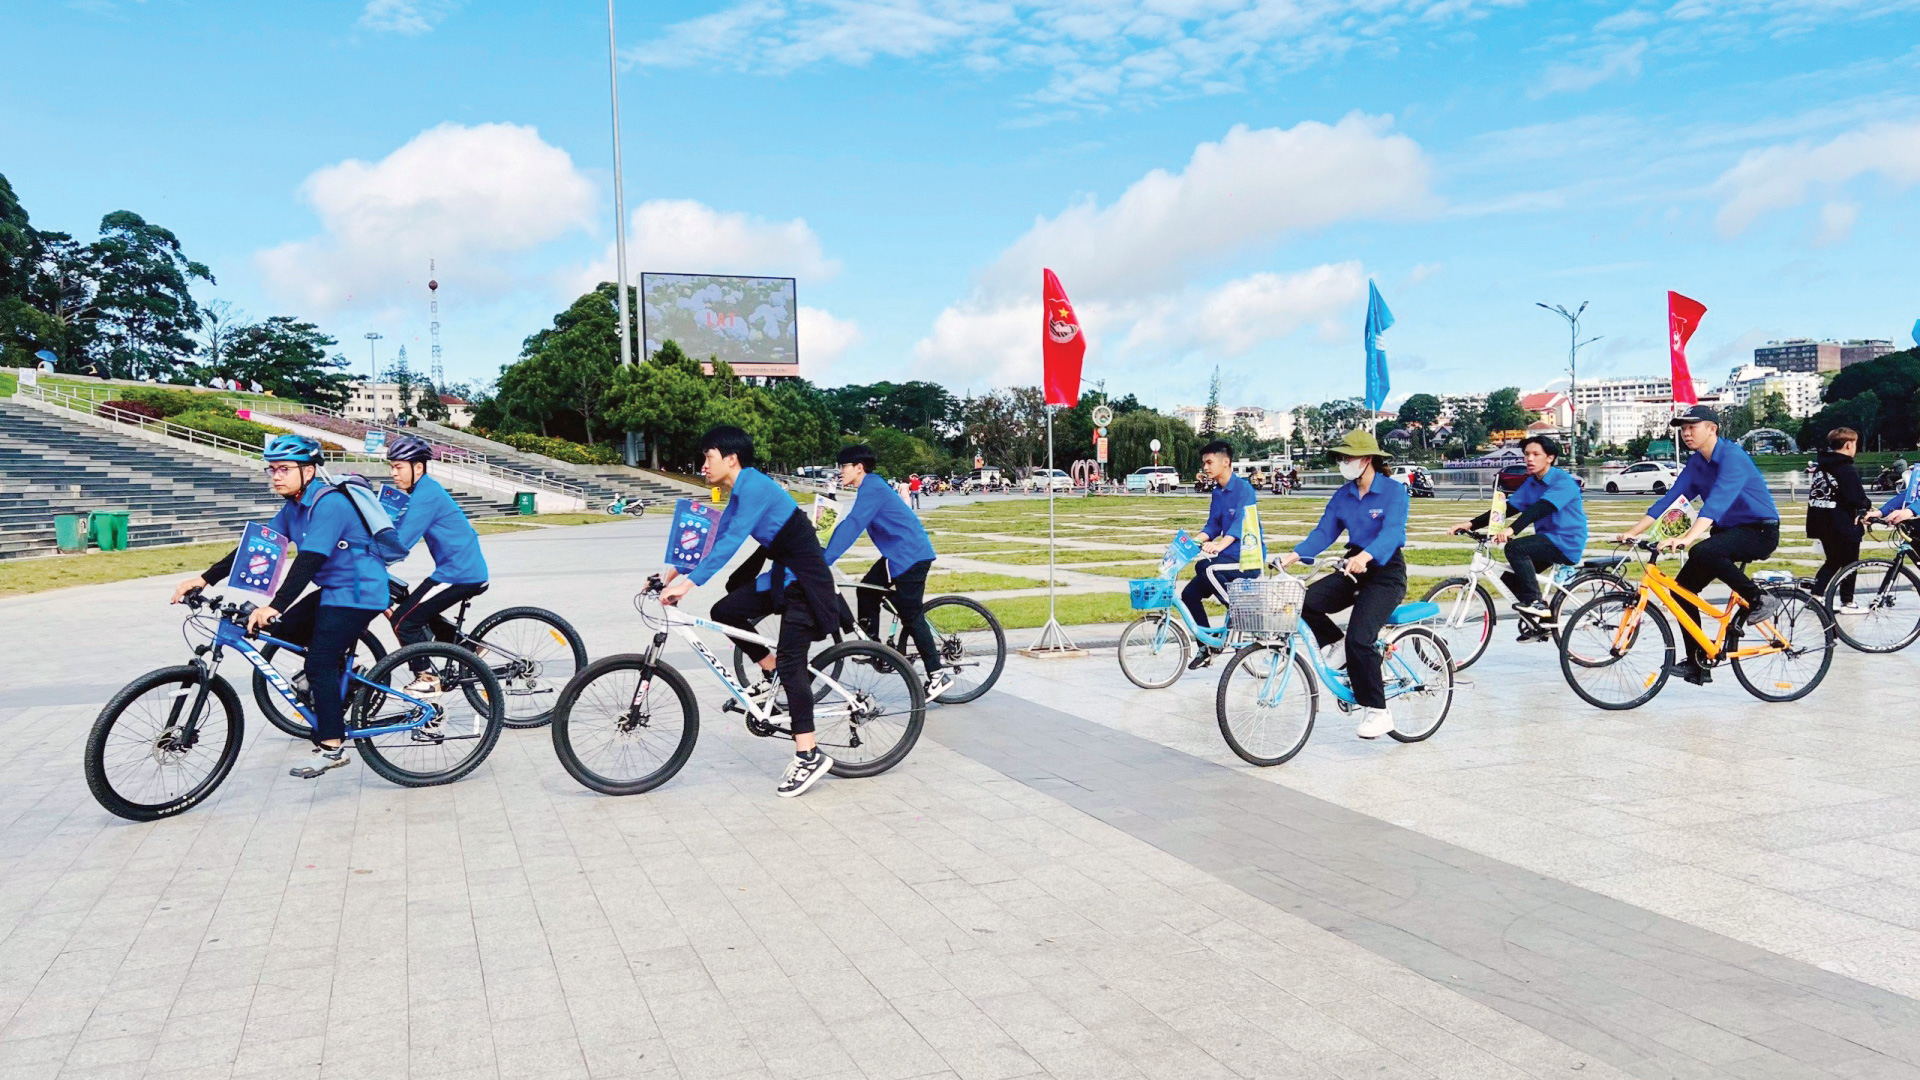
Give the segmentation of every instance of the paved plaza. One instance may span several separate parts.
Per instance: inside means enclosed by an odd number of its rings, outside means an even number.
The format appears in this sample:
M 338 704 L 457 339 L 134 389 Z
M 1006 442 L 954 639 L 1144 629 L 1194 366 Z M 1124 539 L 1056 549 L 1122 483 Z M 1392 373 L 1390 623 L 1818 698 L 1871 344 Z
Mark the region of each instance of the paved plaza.
M 801 800 L 772 795 L 789 744 L 755 739 L 717 709 L 723 695 L 682 651 L 706 721 L 691 763 L 658 792 L 620 800 L 591 794 L 563 773 L 545 731 L 509 731 L 481 770 L 450 787 L 402 790 L 357 765 L 310 783 L 285 775 L 305 749 L 249 715 L 249 744 L 218 796 L 175 820 L 132 825 L 100 810 L 81 777 L 81 744 L 103 700 L 134 675 L 188 655 L 164 583 L 146 580 L 0 601 L 0 643 L 12 661 L 0 698 L 0 1077 L 1122 1078 L 1920 1077 L 1920 743 L 1910 737 L 1916 656 L 1839 653 L 1827 682 L 1803 703 L 1761 706 L 1728 678 L 1702 689 L 1673 683 L 1646 709 L 1603 714 L 1572 696 L 1546 647 L 1515 644 L 1505 623 L 1436 738 L 1421 745 L 1357 741 L 1344 717 L 1324 712 L 1311 744 L 1288 765 L 1257 771 L 1229 754 L 1213 722 L 1214 669 L 1144 692 L 1122 679 L 1109 648 L 1077 662 L 1012 659 L 996 692 L 971 705 L 930 709 L 927 735 L 904 765 L 874 780 L 827 780 Z M 664 519 L 486 538 L 496 582 L 479 609 L 538 602 L 573 619 L 596 658 L 642 643 L 630 598 L 663 546 Z

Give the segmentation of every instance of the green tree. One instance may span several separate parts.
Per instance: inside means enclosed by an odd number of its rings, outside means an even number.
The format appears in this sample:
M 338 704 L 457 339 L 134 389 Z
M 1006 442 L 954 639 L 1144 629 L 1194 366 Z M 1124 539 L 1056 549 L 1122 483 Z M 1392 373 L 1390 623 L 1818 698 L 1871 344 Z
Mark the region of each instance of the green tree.
M 226 343 L 223 363 L 230 376 L 246 382 L 257 381 L 263 389 L 283 398 L 338 407 L 346 400 L 350 377 L 346 372 L 349 363 L 342 354 L 329 357 L 326 350 L 337 343 L 313 324 L 282 315 L 238 329 Z
M 1415 393 L 1405 400 L 1399 410 L 1398 421 L 1401 426 L 1418 426 L 1429 428 L 1436 424 L 1442 412 L 1443 406 L 1439 398 L 1434 395 L 1426 393 Z
M 604 404 L 619 369 L 617 293 L 613 283 L 603 283 L 554 317 L 554 326 L 532 334 L 524 341 L 519 360 L 502 369 L 496 397 L 503 418 L 510 424 L 545 435 L 564 437 L 591 445 L 611 428 Z
M 1755 427 L 1763 427 L 1790 432 L 1798 423 L 1789 411 L 1785 395 L 1778 391 L 1765 391 L 1755 397 L 1750 405 Z
M 16 367 L 32 365 L 34 353 L 48 337 L 47 318 L 31 301 L 33 279 L 41 259 L 41 241 L 7 179 L 0 174 L 0 366 Z
M 144 220 L 139 214 L 123 210 L 107 214 L 100 223 L 100 238 L 91 246 L 99 269 L 98 290 L 94 298 L 100 337 L 97 345 L 113 374 L 134 377 L 165 377 L 175 375 L 193 353 L 195 344 L 191 336 L 200 326 L 200 309 L 190 290 L 193 279 L 216 283 L 207 265 L 186 258 L 174 233 Z
M 1523 430 L 1536 419 L 1535 414 L 1519 405 L 1520 391 L 1515 387 L 1506 387 L 1490 393 L 1480 416 L 1481 423 L 1490 431 Z
M 1218 435 L 1220 428 L 1220 376 L 1218 364 L 1212 374 L 1207 401 L 1203 412 L 1198 435 L 1204 440 L 1210 440 Z
M 1750 404 L 1741 404 L 1721 408 L 1719 429 L 1721 436 L 1736 440 L 1740 439 L 1755 427 L 1753 410 Z
M 1114 476 L 1123 476 L 1155 462 L 1151 442 L 1157 438 L 1162 445 L 1158 463 L 1172 466 L 1184 476 L 1197 471 L 1199 442 L 1195 432 L 1185 421 L 1147 409 L 1139 409 L 1117 417 L 1109 429 L 1111 471 Z
M 1920 365 L 1920 347 L 1891 354 L 1843 368 L 1825 388 L 1823 414 L 1868 392 L 1874 393 L 1873 427 L 1885 446 L 1900 449 L 1912 448 L 1920 437 Z M 1864 415 L 1863 409 L 1841 410 L 1848 415 Z M 1823 426 L 1815 446 L 1825 439 Z M 1861 427 L 1864 447 L 1866 431 Z
M 620 429 L 643 432 L 653 467 L 679 467 L 694 461 L 696 440 L 704 430 L 699 424 L 711 391 L 699 362 L 688 356 L 674 340 L 667 340 L 651 358 L 616 372 L 606 398 L 607 420 Z

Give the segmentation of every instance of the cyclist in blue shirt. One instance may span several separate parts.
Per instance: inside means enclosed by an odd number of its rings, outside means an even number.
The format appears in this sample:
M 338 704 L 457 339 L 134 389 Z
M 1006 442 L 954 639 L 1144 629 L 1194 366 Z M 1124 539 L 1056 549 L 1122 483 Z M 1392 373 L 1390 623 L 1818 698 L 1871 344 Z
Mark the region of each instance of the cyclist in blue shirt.
M 1779 600 L 1758 588 L 1736 564 L 1768 557 L 1778 547 L 1779 513 L 1764 480 L 1749 455 L 1731 440 L 1719 438 L 1719 416 L 1712 407 L 1695 404 L 1670 422 L 1693 453 L 1671 489 L 1651 506 L 1642 520 L 1619 536 L 1625 542 L 1653 527 L 1660 516 L 1679 500 L 1702 498 L 1702 507 L 1685 535 L 1661 542 L 1666 550 L 1690 550 L 1685 564 L 1674 578 L 1680 586 L 1697 595 L 1714 579 L 1726 583 L 1749 607 L 1747 622 L 1765 621 L 1779 610 Z M 1692 635 L 1682 635 L 1688 654 L 1669 668 L 1670 672 L 1697 686 L 1712 680 Z M 1698 623 L 1700 613 L 1693 605 L 1675 599 L 1682 611 Z
M 1212 440 L 1201 449 L 1203 473 L 1214 483 L 1207 522 L 1196 538 L 1205 557 L 1195 562 L 1195 575 L 1182 590 L 1181 598 L 1196 625 L 1207 628 L 1211 624 L 1203 603 L 1210 595 L 1227 604 L 1225 589 L 1230 581 L 1258 575 L 1264 570 L 1265 550 L 1259 519 L 1257 493 L 1245 477 L 1233 474 L 1231 445 L 1223 440 Z M 1190 671 L 1208 666 L 1221 651 L 1202 644 L 1189 664 Z M 1243 543 L 1245 538 L 1257 538 L 1255 543 Z
M 1550 436 L 1533 435 L 1521 443 L 1528 474 L 1506 503 L 1510 515 L 1519 517 L 1500 526 L 1494 535 L 1495 542 L 1504 543 L 1511 570 L 1501 576 L 1517 600 L 1515 608 L 1540 623 L 1551 622 L 1552 610 L 1543 602 L 1537 572 L 1553 565 L 1574 565 L 1583 558 L 1588 531 L 1581 487 L 1573 476 L 1555 466 L 1560 447 Z M 1453 527 L 1454 534 L 1489 525 L 1490 511 Z M 1517 539 L 1513 535 L 1532 525 L 1535 535 Z
M 838 622 L 839 598 L 814 529 L 787 491 L 755 467 L 752 437 L 738 427 L 723 424 L 710 430 L 702 437 L 703 474 L 709 482 L 729 489 L 728 501 L 716 528 L 713 545 L 695 568 L 684 576 L 669 568 L 661 601 L 672 605 L 722 570 L 749 536 L 762 544 L 772 564 L 771 581 L 780 584 L 764 592 L 756 587 L 757 558 L 728 579 L 729 594 L 711 607 L 712 621 L 750 630 L 766 615 L 781 614 L 781 626 L 774 654 L 753 643 L 741 642 L 739 646 L 767 672 L 778 672 L 779 687 L 784 690 L 797 754 L 775 791 L 782 797 L 800 796 L 834 765 L 832 759 L 818 749 L 814 731 L 811 677 L 807 663 L 809 644 L 824 638 Z M 770 678 L 751 690 L 761 702 L 772 699 L 775 686 Z
M 1303 541 L 1281 559 L 1282 568 L 1319 555 L 1344 531 L 1348 537 L 1345 572 L 1318 579 L 1307 591 L 1301 615 L 1333 667 L 1345 667 L 1360 713 L 1356 734 L 1368 740 L 1390 732 L 1394 724 L 1386 706 L 1381 654 L 1373 647 L 1380 631 L 1406 594 L 1406 563 L 1403 555 L 1411 496 L 1406 486 L 1379 471 L 1388 458 L 1370 431 L 1359 428 L 1328 449 L 1346 483 L 1334 493 L 1318 523 Z M 1332 649 L 1344 636 L 1328 614 L 1352 608 L 1341 652 Z
M 388 609 L 395 635 L 403 646 L 433 640 L 454 641 L 453 626 L 439 616 L 447 609 L 487 591 L 489 575 L 477 532 L 445 488 L 427 474 L 427 462 L 433 459 L 432 445 L 417 436 L 401 434 L 386 449 L 392 482 L 410 496 L 394 525 L 401 544 L 410 550 L 423 539 L 436 564 L 433 572 L 409 594 Z M 406 692 L 422 695 L 438 694 L 442 688 L 428 658 L 419 658 L 409 664 L 417 677 Z
M 302 675 L 315 717 L 315 747 L 309 764 L 289 770 L 294 777 L 310 779 L 346 764 L 343 677 L 358 638 L 388 604 L 386 566 L 370 551 L 371 537 L 349 495 L 316 478 L 324 455 L 318 440 L 288 433 L 275 438 L 263 453 L 272 490 L 287 501 L 267 526 L 290 539 L 298 553 L 273 599 L 250 614 L 246 627 L 250 633 L 276 623 L 274 636 L 307 648 Z M 172 602 L 229 575 L 235 555 L 231 552 L 200 576 L 178 583 Z M 319 592 L 299 598 L 309 583 L 319 585 Z
M 933 701 L 953 685 L 953 673 L 941 668 L 938 646 L 923 610 L 927 577 L 936 556 L 922 522 L 877 471 L 877 457 L 870 445 L 858 444 L 844 447 L 837 456 L 842 486 L 857 491 L 853 504 L 836 525 L 824 552 L 825 563 L 832 566 L 865 531 L 882 554 L 862 578 L 863 584 L 892 588 L 896 612 L 906 627 L 927 670 L 927 699 Z M 878 640 L 882 593 L 869 587 L 857 593 L 857 620 L 867 635 Z
M 1888 524 L 1899 525 L 1912 519 L 1920 512 L 1920 467 L 1906 472 L 1895 492 L 1881 507 L 1865 515 L 1867 520 L 1883 520 Z

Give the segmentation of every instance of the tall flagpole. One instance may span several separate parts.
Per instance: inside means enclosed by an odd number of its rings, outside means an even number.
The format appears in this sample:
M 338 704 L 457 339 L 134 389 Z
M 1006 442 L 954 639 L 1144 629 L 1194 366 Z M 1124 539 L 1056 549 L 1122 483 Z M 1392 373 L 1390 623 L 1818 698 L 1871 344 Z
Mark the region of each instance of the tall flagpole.
M 1049 502 L 1049 553 L 1048 572 L 1049 619 L 1030 647 L 1019 651 L 1030 657 L 1059 658 L 1085 657 L 1086 651 L 1074 643 L 1057 620 L 1056 593 L 1055 521 L 1056 477 L 1053 438 L 1053 418 L 1056 406 L 1046 404 L 1046 426 L 1048 449 L 1048 470 L 1046 478 Z
M 620 123 L 617 84 L 618 77 L 617 48 L 614 17 L 614 0 L 608 0 L 611 105 L 616 223 L 616 240 L 618 284 L 617 288 L 621 361 L 623 366 L 633 361 L 634 347 L 630 332 L 631 321 L 629 309 L 623 185 L 621 161 Z

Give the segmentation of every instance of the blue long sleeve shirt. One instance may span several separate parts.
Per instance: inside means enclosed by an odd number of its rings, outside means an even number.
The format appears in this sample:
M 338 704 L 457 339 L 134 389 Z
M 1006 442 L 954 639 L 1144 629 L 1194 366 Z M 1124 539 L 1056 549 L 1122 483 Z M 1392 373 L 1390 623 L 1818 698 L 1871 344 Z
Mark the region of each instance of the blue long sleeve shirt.
M 1375 564 L 1385 564 L 1405 545 L 1411 495 L 1405 485 L 1389 477 L 1376 475 L 1369 490 L 1362 496 L 1355 481 L 1346 483 L 1333 494 L 1315 527 L 1294 550 L 1301 558 L 1313 558 L 1325 550 L 1344 529 L 1350 544 L 1365 550 Z
M 1209 514 L 1203 530 L 1210 539 L 1232 538 L 1215 558 L 1218 563 L 1240 563 L 1242 550 L 1241 533 L 1248 508 L 1258 506 L 1258 496 L 1250 482 L 1243 476 L 1235 475 L 1225 484 L 1214 490 L 1210 497 Z
M 410 550 L 423 539 L 435 562 L 434 579 L 446 584 L 480 584 L 490 580 L 477 532 L 446 489 L 430 476 L 422 476 L 416 484 L 395 526 L 400 542 Z
M 776 535 L 798 509 L 797 503 L 779 484 L 755 468 L 743 468 L 735 480 L 728 501 L 717 526 L 714 544 L 707 554 L 688 575 L 696 585 L 703 585 L 726 565 L 749 536 L 764 545 L 771 545 Z
M 1905 508 L 1920 512 L 1920 468 L 1911 468 L 1904 479 L 1904 483 L 1880 509 L 1882 515 L 1888 514 L 1897 509 Z
M 366 610 L 384 610 L 390 603 L 385 565 L 370 550 L 371 537 L 346 492 L 335 492 L 318 478 L 308 484 L 300 498 L 287 500 L 267 526 L 288 538 L 299 552 L 322 552 L 328 557 L 312 580 L 321 590 L 321 605 Z
M 1694 451 L 1671 489 L 1647 511 L 1648 516 L 1658 519 L 1669 508 L 1682 499 L 1702 498 L 1703 503 L 1698 515 L 1718 526 L 1726 527 L 1778 521 L 1780 515 L 1762 476 L 1750 456 L 1730 439 L 1720 438 L 1715 442 L 1712 458 L 1698 451 Z
M 933 560 L 936 556 L 923 524 L 883 477 L 870 475 L 859 485 L 852 508 L 840 519 L 825 549 L 825 560 L 830 566 L 851 547 L 863 531 L 870 535 L 888 566 L 890 575 L 896 577 L 920 562 Z
M 1577 481 L 1568 473 L 1557 468 L 1549 468 L 1543 479 L 1529 475 L 1508 500 L 1509 509 L 1523 511 L 1543 500 L 1554 508 L 1534 522 L 1535 533 L 1549 539 L 1570 564 L 1578 564 L 1582 559 L 1588 535 L 1588 524 L 1583 505 L 1582 493 Z

